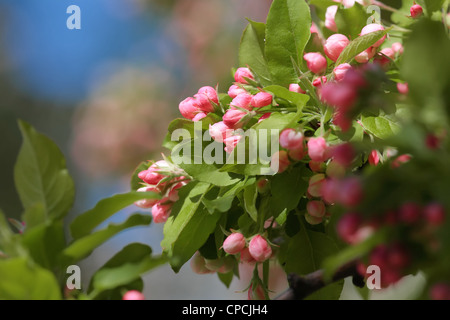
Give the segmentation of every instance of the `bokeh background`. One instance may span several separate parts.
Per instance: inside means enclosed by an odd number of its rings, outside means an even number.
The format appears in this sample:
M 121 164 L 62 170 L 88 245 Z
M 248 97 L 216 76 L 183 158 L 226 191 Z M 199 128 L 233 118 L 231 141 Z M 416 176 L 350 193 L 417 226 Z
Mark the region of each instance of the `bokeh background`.
M 17 119 L 26 120 L 57 143 L 67 158 L 68 166 L 76 185 L 76 199 L 74 207 L 67 218 L 67 224 L 78 214 L 94 206 L 97 201 L 114 194 L 129 191 L 129 179 L 135 167 L 143 160 L 160 158 L 160 146 L 170 120 L 179 116 L 178 103 L 204 85 L 219 86 L 220 91 L 225 92 L 232 81 L 231 69 L 237 66 L 238 47 L 241 34 L 246 25 L 246 18 L 264 22 L 272 0 L 4 0 L 0 0 L 0 207 L 10 217 L 20 219 L 22 209 L 14 187 L 13 168 L 21 143 Z M 195 275 L 187 264 L 177 275 L 167 265 L 145 275 L 144 293 L 148 299 L 245 299 L 248 279 L 244 275 L 240 281 L 233 280 L 230 290 L 222 285 L 215 274 Z M 120 234 L 103 245 L 80 265 L 85 287 L 92 273 L 125 245 L 132 242 L 148 243 L 156 253 L 161 252 L 162 225 L 153 224 L 147 228 L 137 228 Z M 406 281 L 401 291 L 395 288 L 377 298 L 410 298 L 411 289 L 425 283 L 421 276 Z M 74 4 L 81 8 L 81 30 L 67 30 L 67 7 Z M 107 223 L 122 221 L 137 208 L 129 208 L 113 216 Z M 341 298 L 348 299 L 358 298 L 357 293 L 348 284 Z M 285 281 L 279 281 L 272 289 L 283 290 L 286 286 Z
M 117 193 L 129 191 L 129 179 L 135 167 L 143 160 L 160 158 L 161 144 L 170 120 L 179 116 L 178 103 L 187 96 L 194 94 L 200 86 L 220 84 L 222 91 L 226 91 L 232 80 L 231 68 L 236 67 L 240 36 L 246 25 L 245 17 L 264 22 L 272 0 L 5 0 L 0 0 L 0 206 L 9 217 L 20 219 L 22 209 L 14 187 L 13 168 L 21 143 L 17 122 L 19 118 L 29 122 L 56 142 L 66 156 L 70 172 L 76 183 L 76 197 L 75 206 L 67 218 L 67 224 L 78 214 L 94 206 L 97 201 Z M 150 299 L 235 299 L 246 298 L 246 293 L 235 293 L 247 285 L 234 281 L 229 291 L 220 283 L 216 275 L 195 275 L 187 264 L 177 275 L 167 265 L 145 275 L 145 296 Z M 80 264 L 85 285 L 93 271 L 129 242 L 142 242 L 151 245 L 155 252 L 161 252 L 162 225 L 154 224 L 147 228 L 137 228 L 120 234 L 103 245 Z M 78 5 L 81 10 L 81 30 L 69 30 L 66 26 L 68 5 Z M 130 208 L 113 216 L 108 222 L 123 221 L 135 208 Z

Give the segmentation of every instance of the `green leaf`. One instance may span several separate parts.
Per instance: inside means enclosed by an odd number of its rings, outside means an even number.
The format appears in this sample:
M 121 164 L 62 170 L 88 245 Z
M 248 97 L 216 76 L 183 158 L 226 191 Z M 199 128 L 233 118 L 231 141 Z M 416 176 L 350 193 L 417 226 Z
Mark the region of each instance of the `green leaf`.
M 305 94 L 298 93 L 290 91 L 287 89 L 281 86 L 277 85 L 270 85 L 272 86 L 265 87 L 264 90 L 272 93 L 278 98 L 280 98 L 286 100 L 297 107 L 298 113 L 300 113 L 308 101 L 309 100 L 309 96 Z
M 343 63 L 347 63 L 351 61 L 354 57 L 363 51 L 369 48 L 390 31 L 391 28 L 386 28 L 388 29 L 373 32 L 359 37 L 350 42 L 341 53 L 335 65 L 339 65 Z
M 443 8 L 444 2 L 446 0 L 424 0 L 425 4 L 425 8 L 427 15 L 431 17 L 433 12 L 441 10 L 442 6 Z
M 304 178 L 306 169 L 299 167 L 291 169 L 280 174 L 275 175 L 271 181 L 271 193 L 272 195 L 270 203 L 270 207 L 273 214 L 276 217 L 284 211 L 288 212 L 297 207 L 298 204 L 302 196 L 306 193 L 308 186 L 308 182 Z
M 410 18 L 410 9 L 412 5 L 413 5 L 415 1 L 413 0 L 402 0 L 402 5 L 397 11 L 392 13 L 391 18 L 392 21 L 396 24 L 403 27 L 406 27 L 410 25 L 414 22 L 414 21 L 415 20 Z
M 37 203 L 43 204 L 47 217 L 51 219 L 63 217 L 71 207 L 74 199 L 74 183 L 67 170 L 64 156 L 54 142 L 47 137 L 39 133 L 30 125 L 23 121 L 19 121 L 19 125 L 23 138 L 23 143 L 18 156 L 14 169 L 14 177 L 16 188 L 25 210 L 33 206 Z
M 151 256 L 152 251 L 149 246 L 139 243 L 133 243 L 126 246 L 109 260 L 104 266 L 95 273 L 92 279 L 93 296 L 103 291 L 110 290 L 122 286 L 128 285 L 139 279 L 141 275 L 167 262 L 167 258 L 163 255 L 155 257 Z
M 297 83 L 298 78 L 291 62 L 291 56 L 300 66 L 303 61 L 303 51 L 310 37 L 310 33 L 311 19 L 309 7 L 304 0 L 274 0 L 271 7 L 267 18 L 266 33 L 266 41 L 265 52 L 273 82 L 285 87 L 292 83 Z
M 332 0 L 310 0 L 309 3 L 309 4 L 314 6 L 317 9 L 315 11 L 317 15 L 321 20 L 325 20 L 325 15 L 326 11 L 329 6 L 338 5 L 338 3 L 337 3 Z
M 339 8 L 336 14 L 335 19 L 338 30 L 339 33 L 347 36 L 351 39 L 357 38 L 361 31 L 364 26 L 366 26 L 369 16 L 366 12 L 365 8 L 358 3 L 355 3 L 353 7 L 347 8 Z
M 24 258 L 11 258 L 13 259 L 0 260 L 0 300 L 58 300 L 62 298 L 57 281 L 52 273 L 49 271 L 32 264 Z
M 209 214 L 202 203 L 202 200 L 205 194 L 210 188 L 210 184 L 202 182 L 194 181 L 179 189 L 179 200 L 174 204 L 171 215 L 164 226 L 164 238 L 160 245 L 170 258 L 170 263 L 174 271 L 178 272 L 182 265 L 189 260 L 192 256 L 206 241 L 211 233 L 215 230 L 216 224 L 221 216 L 220 214 Z
M 211 113 L 201 120 L 203 121 L 194 122 L 191 120 L 180 118 L 175 119 L 169 124 L 168 128 L 168 132 L 163 142 L 162 146 L 171 150 L 177 145 L 179 144 L 179 141 L 176 141 L 176 135 L 173 133 L 177 131 L 183 135 L 186 135 L 187 137 L 182 136 L 184 140 L 189 139 L 194 139 L 203 130 L 204 131 L 209 129 L 209 124 L 212 124 L 218 121 L 220 121 L 215 114 Z M 196 130 L 197 128 L 202 129 L 200 130 Z
M 22 245 L 28 249 L 29 253 L 35 262 L 48 269 L 51 269 L 57 266 L 59 262 L 58 257 L 62 250 L 66 247 L 66 243 L 63 224 L 63 221 L 56 221 L 51 224 L 43 224 L 30 228 L 27 227 L 22 237 Z
M 134 214 L 129 217 L 126 221 L 120 224 L 110 224 L 105 228 L 101 230 L 95 232 L 84 237 L 80 238 L 75 241 L 65 249 L 62 253 L 64 257 L 69 259 L 72 261 L 76 261 L 84 258 L 90 254 L 96 248 L 109 239 L 123 230 L 137 226 L 148 226 L 151 222 L 151 215 Z
M 244 31 L 241 40 L 239 50 L 239 66 L 244 67 L 249 66 L 258 76 L 261 83 L 264 86 L 270 83 L 270 74 L 265 57 L 264 47 L 265 37 L 265 24 L 256 22 L 249 20 L 249 24 Z
M 256 183 L 246 187 L 244 190 L 244 201 L 245 209 L 252 219 L 253 219 L 256 223 L 258 215 L 258 211 L 256 207 L 256 200 L 258 196 L 258 192 L 256 187 Z
M 385 139 L 390 137 L 394 135 L 399 131 L 400 127 L 398 123 L 388 117 L 389 116 L 366 116 L 361 118 L 361 122 L 364 127 L 364 129 L 368 131 L 375 136 L 381 139 Z
M 143 187 L 143 182 L 138 176 L 138 175 L 140 172 L 148 169 L 151 163 L 148 161 L 143 161 L 137 166 L 133 174 L 130 182 L 130 186 L 132 191 L 135 191 L 140 188 Z
M 204 182 L 213 184 L 217 186 L 226 186 L 233 185 L 243 178 L 235 175 L 233 176 L 229 173 L 220 171 L 222 165 L 218 164 L 207 164 L 203 163 L 199 164 L 193 164 L 179 163 L 178 165 L 184 170 L 192 177 L 196 180 Z
M 128 193 L 118 194 L 111 197 L 100 200 L 95 207 L 76 217 L 70 226 L 71 233 L 74 238 L 77 239 L 87 235 L 96 227 L 108 218 L 118 211 L 123 209 L 128 206 L 132 205 L 136 201 L 143 199 L 160 199 L 160 195 L 152 192 L 130 192 Z
M 25 223 L 27 229 L 33 228 L 33 227 L 41 224 L 46 221 L 46 214 L 44 206 L 42 203 L 37 202 L 33 205 L 26 208 L 23 214 L 22 218 Z
M 229 288 L 234 276 L 234 275 L 233 271 L 231 271 L 227 273 L 217 273 L 218 277 L 223 284 L 228 288 Z
M 284 256 L 286 260 L 285 263 L 285 269 L 286 273 L 295 273 L 299 275 L 304 275 L 319 270 L 324 262 L 327 258 L 334 255 L 338 252 L 338 248 L 333 240 L 324 234 L 306 229 L 304 223 L 300 222 L 300 230 L 289 242 Z M 309 299 L 338 299 L 342 290 L 343 282 L 328 284 L 327 286 L 309 297 Z M 300 253 L 302 257 L 298 257 Z

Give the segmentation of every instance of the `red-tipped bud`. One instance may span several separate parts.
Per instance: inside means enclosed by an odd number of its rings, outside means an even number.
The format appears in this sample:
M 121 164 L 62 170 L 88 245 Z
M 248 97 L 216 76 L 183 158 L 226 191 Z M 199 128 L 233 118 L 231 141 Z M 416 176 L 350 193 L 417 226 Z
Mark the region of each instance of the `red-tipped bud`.
M 423 212 L 426 220 L 429 224 L 437 226 L 442 225 L 445 221 L 445 215 L 446 217 L 445 208 L 439 203 L 431 203 L 427 205 L 426 205 Z
M 373 166 L 377 166 L 380 160 L 378 151 L 376 150 L 372 150 L 369 155 L 368 160 L 369 164 Z
M 274 172 L 278 172 L 279 173 L 283 172 L 287 169 L 290 164 L 289 158 L 287 152 L 283 150 L 281 150 L 274 153 L 271 158 L 271 168 Z
M 324 162 L 310 160 L 309 165 L 310 169 L 314 172 L 322 172 L 324 169 Z
M 306 60 L 308 69 L 312 71 L 313 73 L 317 74 L 321 74 L 325 72 L 327 67 L 327 63 L 326 59 L 323 55 L 318 52 L 309 52 L 311 53 L 307 53 L 302 57 Z
M 156 204 L 158 201 L 158 199 L 143 199 L 135 202 L 135 205 L 141 208 L 149 208 Z M 158 193 L 161 191 L 157 188 L 153 187 L 143 187 L 136 190 L 139 192 L 154 192 Z
M 314 79 L 312 83 L 314 87 L 320 88 L 323 84 L 327 83 L 327 77 L 325 76 L 320 76 L 322 77 L 318 77 Z
M 207 95 L 202 93 L 198 93 L 194 95 L 195 101 L 195 103 L 199 109 L 205 113 L 213 112 L 214 110 L 214 108 L 210 100 Z
M 266 119 L 270 117 L 271 113 L 272 112 L 267 112 L 269 113 L 265 113 L 258 119 L 258 123 L 259 123 Z
M 201 110 L 199 109 L 195 99 L 191 97 L 189 97 L 179 103 L 179 110 L 182 115 L 184 118 L 192 120 L 194 118 L 196 114 L 201 112 Z
M 207 96 L 209 100 L 210 100 L 217 104 L 219 103 L 218 96 L 216 91 L 217 90 L 210 86 L 203 86 L 198 90 L 198 94 L 203 94 Z
M 324 51 L 328 58 L 335 62 L 338 60 L 339 56 L 341 53 L 350 42 L 348 38 L 344 35 L 340 34 L 333 34 L 333 35 L 329 37 L 326 41 L 324 45 Z
M 323 218 L 325 215 L 326 211 L 325 204 L 321 201 L 317 200 L 313 200 L 308 202 L 306 207 L 307 211 L 308 214 L 314 217 L 319 218 Z
M 245 109 L 250 111 L 254 108 L 251 105 L 252 100 L 253 96 L 247 93 L 241 93 L 232 100 L 230 104 L 230 108 L 233 109 L 238 108 Z
M 272 250 L 270 246 L 264 238 L 260 235 L 255 235 L 251 240 L 249 244 L 249 252 L 250 254 L 256 261 L 261 262 L 265 261 L 270 258 L 272 254 Z
M 251 71 L 247 68 L 245 68 L 241 67 L 236 70 L 234 77 L 235 81 L 242 84 L 248 84 L 248 82 L 246 78 L 253 80 L 254 80 L 254 77 Z
M 259 92 L 251 98 L 251 105 L 254 107 L 258 108 L 270 105 L 272 103 L 273 97 L 270 93 L 266 92 Z
M 419 5 L 418 4 L 414 4 L 410 9 L 410 13 L 412 18 L 417 18 L 421 16 L 423 12 L 423 8 Z
M 244 236 L 240 233 L 236 232 L 237 233 L 233 233 L 226 238 L 223 244 L 223 248 L 226 253 L 231 254 L 236 254 L 242 251 L 244 248 L 246 244 Z
M 404 82 L 406 83 L 397 83 L 397 89 L 400 94 L 407 95 L 409 91 L 409 88 L 408 83 Z
M 226 145 L 224 149 L 227 153 L 231 153 L 239 142 L 243 136 L 237 135 L 234 136 L 228 137 L 225 139 L 224 140 L 225 145 Z
M 223 121 L 221 121 L 209 126 L 209 133 L 212 138 L 213 139 L 218 142 L 223 142 L 227 137 L 228 136 L 226 135 L 231 136 L 233 130 L 228 127 Z
M 259 178 L 256 183 L 257 189 L 259 193 L 263 194 L 268 192 L 270 188 L 269 184 L 269 180 L 265 178 Z

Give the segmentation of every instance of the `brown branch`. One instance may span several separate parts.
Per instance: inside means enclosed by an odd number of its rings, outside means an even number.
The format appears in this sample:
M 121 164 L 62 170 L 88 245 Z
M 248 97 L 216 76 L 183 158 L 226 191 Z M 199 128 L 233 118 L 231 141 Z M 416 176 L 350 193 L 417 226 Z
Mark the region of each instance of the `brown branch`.
M 363 277 L 357 272 L 356 263 L 353 261 L 339 268 L 332 277 L 331 281 L 327 282 L 324 279 L 324 270 L 318 270 L 309 274 L 304 276 L 300 276 L 294 273 L 288 274 L 289 289 L 284 292 L 274 299 L 279 300 L 301 300 L 329 284 L 351 276 L 353 279 L 353 283 L 355 286 L 362 287 L 365 285 Z

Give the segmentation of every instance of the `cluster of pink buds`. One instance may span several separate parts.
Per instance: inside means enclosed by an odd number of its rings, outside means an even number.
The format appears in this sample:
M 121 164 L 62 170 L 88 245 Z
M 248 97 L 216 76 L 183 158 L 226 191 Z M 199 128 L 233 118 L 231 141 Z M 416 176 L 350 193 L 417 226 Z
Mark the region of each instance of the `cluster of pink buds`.
M 178 190 L 189 182 L 180 169 L 169 163 L 165 160 L 160 160 L 151 165 L 149 168 L 138 173 L 138 177 L 144 182 L 145 186 L 138 189 L 137 192 L 152 192 L 159 193 L 163 198 L 159 200 L 155 199 L 145 199 L 134 202 L 136 205 L 142 208 L 151 208 L 153 220 L 156 223 L 162 223 L 166 222 L 170 214 L 173 203 L 178 200 Z
M 208 113 L 215 111 L 217 106 L 219 102 L 217 92 L 213 87 L 208 86 L 204 86 L 198 90 L 197 94 L 192 97 L 188 97 L 179 104 L 179 109 L 181 114 L 186 118 L 194 121 L 198 121 L 206 117 Z
M 242 262 L 250 263 L 259 262 L 264 262 L 272 256 L 272 249 L 265 238 L 260 235 L 253 236 L 247 245 L 245 237 L 241 233 L 237 232 L 232 232 L 225 240 L 223 244 L 223 248 L 226 253 L 233 255 L 240 254 L 240 258 Z
M 247 80 L 254 80 L 254 76 L 248 68 L 238 68 L 235 73 L 234 77 L 236 82 L 229 88 L 228 95 L 233 99 L 230 103 L 228 109 L 223 116 L 222 120 L 210 126 L 209 132 L 211 137 L 218 142 L 223 142 L 225 145 L 225 150 L 228 154 L 232 152 L 241 139 L 241 135 L 235 133 L 235 130 L 242 128 L 250 119 L 256 115 L 255 109 L 271 105 L 273 101 L 273 95 L 262 90 L 252 96 L 244 87 L 245 84 L 249 84 Z M 260 117 L 258 122 L 262 121 L 270 116 L 270 113 L 265 113 Z

